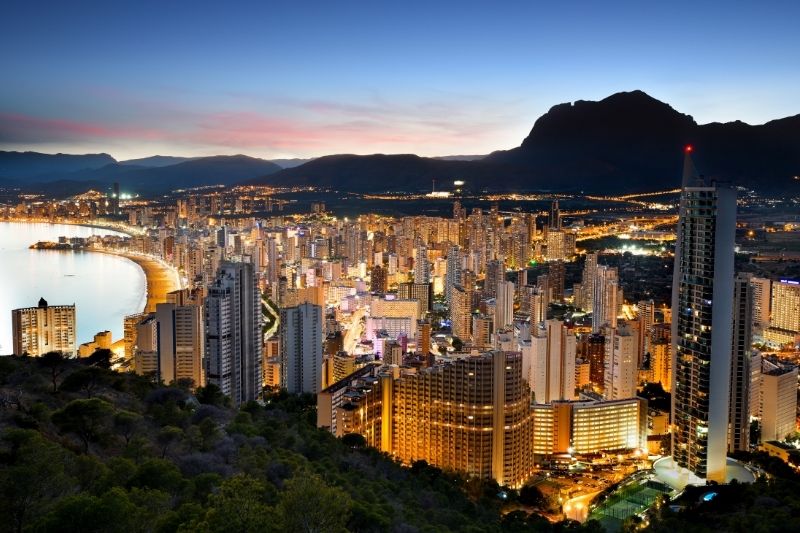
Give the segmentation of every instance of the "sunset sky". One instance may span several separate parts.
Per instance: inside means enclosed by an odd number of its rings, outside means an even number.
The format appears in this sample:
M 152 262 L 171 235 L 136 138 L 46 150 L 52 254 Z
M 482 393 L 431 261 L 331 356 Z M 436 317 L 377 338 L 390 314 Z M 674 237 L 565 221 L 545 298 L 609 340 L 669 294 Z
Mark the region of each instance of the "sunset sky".
M 538 117 L 554 104 L 579 99 L 600 99 L 617 91 L 641 89 L 701 122 L 741 120 L 755 124 L 800 113 L 800 2 L 740 2 L 667 2 L 551 2 L 217 2 L 212 9 L 195 2 L 59 2 L 14 1 L 4 2 L 0 23 L 0 149 L 77 153 L 104 151 L 120 159 L 161 154 L 192 156 L 241 153 L 262 157 L 306 157 L 337 153 L 481 154 L 518 145 Z

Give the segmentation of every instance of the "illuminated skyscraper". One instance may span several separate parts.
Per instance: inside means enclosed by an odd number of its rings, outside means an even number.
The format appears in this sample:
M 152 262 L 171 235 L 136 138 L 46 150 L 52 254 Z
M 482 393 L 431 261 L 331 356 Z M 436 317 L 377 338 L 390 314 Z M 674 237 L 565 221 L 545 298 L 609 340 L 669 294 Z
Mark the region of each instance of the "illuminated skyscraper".
M 617 324 L 618 309 L 621 303 L 618 273 L 616 268 L 603 265 L 598 265 L 595 269 L 595 276 L 593 288 L 594 292 L 592 300 L 592 329 L 595 333 L 600 332 L 601 328 L 605 326 L 616 328 Z
M 672 452 L 675 463 L 700 477 L 724 483 L 726 479 L 726 455 L 728 447 L 731 369 L 734 281 L 734 242 L 736 218 L 736 189 L 696 178 L 691 158 L 691 147 L 687 147 L 683 178 L 675 255 L 672 304 L 672 334 L 674 365 L 672 394 L 673 430 Z
M 452 246 L 448 249 L 446 268 L 445 291 L 445 296 L 448 306 L 452 305 L 452 290 L 454 286 L 462 283 L 462 255 L 459 246 Z
M 262 388 L 261 360 L 263 355 L 261 300 L 253 264 L 246 263 L 222 262 L 215 280 L 209 288 L 205 303 L 205 334 L 206 376 L 207 382 L 215 384 L 238 405 L 256 399 Z

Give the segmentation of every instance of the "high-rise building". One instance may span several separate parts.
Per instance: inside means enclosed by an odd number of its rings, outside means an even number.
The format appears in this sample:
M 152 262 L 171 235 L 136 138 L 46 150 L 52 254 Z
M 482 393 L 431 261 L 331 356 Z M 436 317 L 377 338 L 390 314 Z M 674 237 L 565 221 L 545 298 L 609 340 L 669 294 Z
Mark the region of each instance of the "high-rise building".
M 178 305 L 171 303 L 157 304 L 155 313 L 158 331 L 158 379 L 166 384 L 172 383 L 179 380 L 191 380 L 195 387 L 204 386 L 203 361 L 204 340 L 202 307 L 198 305 Z
M 420 284 L 426 284 L 430 283 L 430 264 L 428 260 L 428 252 L 427 247 L 423 242 L 419 241 L 416 247 L 416 251 L 414 259 L 414 282 Z
M 255 271 L 251 263 L 222 262 L 205 299 L 205 369 L 207 382 L 215 384 L 238 405 L 256 399 L 262 388 L 261 362 L 263 350 L 261 300 Z
M 772 280 L 765 278 L 751 277 L 753 305 L 752 316 L 754 330 L 754 334 L 761 335 L 765 329 L 769 327 L 770 323 L 770 315 L 771 293 Z
M 551 297 L 553 301 L 559 302 L 564 300 L 565 290 L 565 284 L 566 268 L 562 259 L 548 264 L 548 277 L 551 290 Z
M 556 230 L 561 230 L 562 226 L 561 216 L 560 211 L 559 205 L 559 201 L 557 199 L 552 201 L 551 205 L 549 221 L 549 228 Z
M 280 309 L 281 367 L 281 383 L 286 390 L 292 393 L 309 393 L 316 394 L 321 390 L 322 378 L 322 307 L 308 303 L 304 303 L 294 307 Z
M 448 250 L 447 256 L 445 286 L 445 298 L 448 306 L 452 305 L 452 290 L 455 285 L 460 285 L 462 282 L 462 255 L 459 246 L 451 246 Z
M 491 348 L 492 342 L 492 337 L 495 331 L 495 327 L 492 316 L 481 314 L 474 314 L 472 317 L 472 343 L 475 348 L 479 350 L 487 350 Z
M 499 330 L 504 328 L 513 324 L 514 320 L 514 306 L 515 284 L 509 281 L 503 281 L 498 285 L 495 310 L 494 323 L 496 329 Z
M 490 260 L 486 266 L 486 275 L 484 283 L 484 294 L 486 298 L 492 298 L 496 297 L 498 285 L 505 280 L 505 267 L 502 260 Z
M 150 315 L 147 313 L 139 313 L 135 314 L 124 316 L 123 333 L 124 358 L 128 365 L 133 365 L 134 349 L 136 345 L 137 336 L 136 338 L 137 327 L 140 322 Z
M 620 324 L 619 328 L 605 327 L 606 351 L 604 377 L 605 381 L 604 388 L 604 396 L 606 400 L 616 400 L 635 397 L 637 388 L 639 341 L 638 329 L 632 324 Z
M 40 298 L 37 307 L 23 308 L 12 310 L 12 328 L 13 350 L 14 355 L 42 356 L 46 353 L 57 351 L 71 357 L 76 355 L 77 351 L 76 334 L 76 310 L 75 305 L 64 305 L 50 306 L 44 298 Z
M 734 287 L 733 312 L 732 363 L 730 389 L 730 407 L 729 422 L 730 434 L 728 440 L 729 452 L 747 451 L 749 442 L 750 411 L 749 407 L 750 391 L 750 369 L 752 334 L 752 315 L 754 286 L 751 282 L 752 274 L 738 274 L 735 280 Z
M 459 285 L 455 285 L 452 292 L 451 317 L 451 325 L 452 335 L 466 342 L 471 336 L 471 330 L 472 292 L 471 287 L 464 288 Z
M 575 398 L 575 380 L 576 338 L 572 330 L 559 320 L 546 320 L 542 326 L 532 329 L 531 345 L 532 351 L 531 376 L 529 380 L 536 403 L 548 403 L 559 400 L 571 400 Z
M 696 178 L 691 158 L 691 148 L 687 147 L 681 195 L 675 257 L 672 304 L 673 380 L 672 395 L 673 431 L 672 452 L 675 463 L 700 477 L 722 483 L 726 482 L 726 457 L 728 446 L 732 341 L 732 314 L 734 287 L 734 243 L 736 216 L 736 194 L 734 188 Z
M 602 327 L 607 326 L 615 329 L 617 325 L 618 309 L 622 302 L 621 301 L 617 268 L 604 265 L 599 265 L 595 268 L 594 291 L 592 299 L 592 330 L 596 333 L 600 331 Z
M 581 284 L 580 301 L 576 301 L 577 306 L 587 311 L 593 310 L 595 280 L 597 276 L 598 258 L 599 254 L 595 252 L 586 254 Z

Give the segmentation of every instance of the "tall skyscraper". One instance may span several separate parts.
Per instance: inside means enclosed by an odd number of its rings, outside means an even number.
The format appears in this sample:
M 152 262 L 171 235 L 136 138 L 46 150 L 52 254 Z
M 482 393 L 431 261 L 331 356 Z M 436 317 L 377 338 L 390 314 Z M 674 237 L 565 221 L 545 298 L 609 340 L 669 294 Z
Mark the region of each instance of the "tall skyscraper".
M 191 379 L 196 387 L 204 386 L 203 361 L 204 341 L 202 307 L 198 305 L 177 305 L 170 302 L 156 305 L 156 316 L 158 336 L 158 378 L 165 383 L 169 384 L 182 379 Z
M 321 390 L 322 354 L 323 333 L 322 328 L 322 310 L 321 306 L 305 303 L 294 307 L 282 308 L 280 312 L 281 366 L 281 383 L 290 393 L 309 393 L 316 394 Z
M 490 298 L 496 297 L 498 285 L 505 280 L 505 267 L 502 260 L 492 260 L 487 263 L 486 268 L 486 273 L 484 285 L 484 293 L 485 297 Z
M 551 296 L 553 301 L 559 302 L 564 300 L 565 290 L 565 284 L 566 268 L 564 262 L 560 260 L 548 264 L 548 277 L 551 290 Z
M 12 328 L 13 350 L 14 355 L 40 356 L 50 352 L 57 351 L 71 357 L 76 355 L 77 350 L 76 335 L 76 310 L 75 305 L 66 305 L 50 306 L 45 299 L 41 298 L 38 303 L 37 307 L 23 308 L 12 310 Z
M 560 231 L 562 227 L 561 215 L 560 213 L 559 202 L 557 199 L 552 201 L 550 212 L 549 224 L 549 228 Z
M 460 285 L 462 282 L 462 255 L 459 246 L 451 246 L 448 251 L 446 267 L 445 288 L 445 298 L 448 306 L 452 306 L 452 290 L 455 285 Z
M 592 329 L 595 333 L 600 332 L 601 328 L 605 326 L 616 328 L 617 324 L 618 309 L 621 304 L 618 273 L 616 268 L 603 265 L 598 265 L 595 270 L 594 291 L 592 302 Z
M 514 306 L 515 284 L 509 281 L 503 281 L 498 286 L 496 300 L 494 323 L 496 331 L 502 329 L 513 324 L 514 320 Z
M 753 277 L 751 279 L 753 297 L 753 309 L 752 318 L 754 331 L 754 335 L 761 335 L 765 329 L 769 327 L 770 317 L 771 291 L 771 287 L 772 283 L 770 279 Z
M 452 294 L 453 298 L 451 306 L 451 326 L 452 334 L 465 342 L 471 337 L 471 328 L 472 292 L 471 287 L 465 288 L 458 285 L 453 287 Z
M 732 359 L 730 401 L 730 433 L 728 441 L 730 452 L 748 450 L 750 417 L 749 412 L 750 367 L 752 336 L 752 315 L 754 286 L 751 282 L 752 274 L 738 274 L 734 283 L 733 315 Z
M 672 302 L 673 382 L 672 392 L 673 430 L 672 452 L 675 463 L 702 478 L 724 483 L 726 479 L 726 460 L 730 403 L 731 366 L 734 282 L 734 242 L 736 218 L 736 194 L 734 188 L 696 178 L 691 158 L 691 147 L 686 148 L 675 255 Z
M 262 388 L 261 360 L 263 351 L 261 301 L 256 275 L 252 263 L 222 262 L 214 282 L 210 285 L 205 302 L 205 334 L 206 376 L 207 382 L 215 384 L 238 405 L 256 399 Z
M 422 241 L 418 241 L 416 247 L 416 251 L 414 259 L 414 282 L 418 284 L 425 284 L 430 283 L 430 264 L 428 260 L 428 253 L 427 246 Z
M 548 403 L 559 400 L 571 400 L 575 398 L 575 378 L 576 338 L 572 330 L 559 320 L 547 320 L 542 327 L 536 327 L 531 338 L 532 354 L 531 373 L 530 382 L 536 403 Z

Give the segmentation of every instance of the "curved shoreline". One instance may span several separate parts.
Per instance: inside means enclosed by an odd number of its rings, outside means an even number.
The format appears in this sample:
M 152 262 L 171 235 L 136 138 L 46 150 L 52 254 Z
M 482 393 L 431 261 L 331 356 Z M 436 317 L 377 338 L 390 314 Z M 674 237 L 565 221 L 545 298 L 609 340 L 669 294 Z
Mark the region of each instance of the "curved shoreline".
M 103 253 L 125 258 L 135 263 L 143 271 L 146 281 L 146 302 L 144 308 L 141 312 L 154 312 L 157 304 L 167 302 L 167 293 L 181 289 L 181 285 L 177 271 L 158 260 L 150 257 L 124 252 L 118 252 L 110 250 L 90 249 L 85 251 Z

